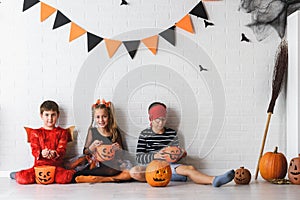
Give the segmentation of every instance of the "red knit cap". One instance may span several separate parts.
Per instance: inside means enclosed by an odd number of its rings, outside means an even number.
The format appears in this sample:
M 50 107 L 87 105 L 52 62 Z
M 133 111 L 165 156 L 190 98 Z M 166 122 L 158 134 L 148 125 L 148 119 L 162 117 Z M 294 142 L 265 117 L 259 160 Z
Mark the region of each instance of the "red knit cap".
M 151 121 L 155 119 L 163 117 L 164 118 L 166 118 L 166 113 L 167 113 L 166 109 L 163 105 L 157 104 L 155 105 L 153 105 L 150 109 L 148 113 L 149 113 L 149 120 Z

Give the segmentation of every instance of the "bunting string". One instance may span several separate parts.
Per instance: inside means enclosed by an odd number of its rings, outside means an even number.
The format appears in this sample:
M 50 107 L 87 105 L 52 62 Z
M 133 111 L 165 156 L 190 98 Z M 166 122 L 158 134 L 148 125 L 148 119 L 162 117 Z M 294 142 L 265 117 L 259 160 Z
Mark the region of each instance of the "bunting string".
M 109 58 L 112 58 L 122 43 L 124 45 L 129 55 L 132 60 L 134 58 L 141 42 L 150 50 L 153 55 L 156 55 L 158 48 L 158 44 L 159 36 L 164 39 L 172 45 L 175 46 L 176 42 L 175 32 L 176 28 L 179 28 L 193 34 L 195 34 L 193 24 L 191 19 L 191 15 L 207 20 L 208 18 L 206 11 L 202 2 L 203 0 L 198 3 L 193 9 L 180 20 L 171 27 L 155 35 L 140 40 L 136 40 L 124 41 L 114 40 L 96 35 L 88 31 L 81 27 L 71 20 L 61 12 L 57 9 L 45 3 L 38 0 L 24 0 L 23 5 L 23 12 L 27 10 L 40 2 L 40 21 L 42 22 L 52 15 L 56 12 L 55 20 L 53 26 L 53 30 L 63 26 L 67 24 L 71 23 L 70 30 L 69 38 L 69 42 L 71 42 L 82 36 L 86 34 L 87 38 L 87 42 L 88 52 L 91 51 L 103 41 L 105 42 L 105 46 L 108 53 Z

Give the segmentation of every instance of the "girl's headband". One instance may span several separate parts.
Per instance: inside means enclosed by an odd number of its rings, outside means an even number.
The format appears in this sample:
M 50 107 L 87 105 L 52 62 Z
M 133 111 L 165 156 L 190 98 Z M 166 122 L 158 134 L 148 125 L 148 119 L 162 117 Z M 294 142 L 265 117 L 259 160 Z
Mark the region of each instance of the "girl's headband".
M 96 103 L 92 105 L 93 110 L 96 106 L 101 105 L 105 105 L 106 107 L 110 107 L 111 106 L 111 102 L 110 101 L 106 102 L 103 98 L 102 100 L 98 99 L 97 99 Z

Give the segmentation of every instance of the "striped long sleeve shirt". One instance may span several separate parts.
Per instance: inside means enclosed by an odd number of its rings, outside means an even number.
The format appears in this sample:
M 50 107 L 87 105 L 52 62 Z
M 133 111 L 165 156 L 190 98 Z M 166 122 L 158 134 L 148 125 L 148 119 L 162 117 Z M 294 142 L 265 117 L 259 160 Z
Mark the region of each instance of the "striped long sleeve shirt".
M 147 128 L 141 132 L 138 140 L 136 152 L 136 159 L 139 164 L 143 164 L 143 165 L 147 164 L 153 160 L 154 158 L 154 154 L 156 153 L 165 147 L 170 146 L 179 146 L 179 141 L 177 136 L 177 132 L 174 130 L 169 128 L 165 128 L 165 132 L 162 134 L 157 134 L 153 132 L 151 128 Z

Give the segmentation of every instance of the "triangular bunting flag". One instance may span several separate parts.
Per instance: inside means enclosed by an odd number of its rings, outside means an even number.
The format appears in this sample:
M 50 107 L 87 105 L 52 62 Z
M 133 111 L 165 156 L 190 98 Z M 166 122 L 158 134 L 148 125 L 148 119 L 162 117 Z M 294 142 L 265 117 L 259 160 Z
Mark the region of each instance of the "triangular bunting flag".
M 106 39 L 104 39 L 105 41 L 106 48 L 109 55 L 109 58 L 113 57 L 113 56 L 118 49 L 122 42 L 121 41 Z
M 190 12 L 189 14 L 191 14 L 201 18 L 209 20 L 208 19 L 207 14 L 202 2 L 201 0 Z
M 69 38 L 69 42 L 70 42 L 79 37 L 87 32 L 87 31 L 82 28 L 73 22 L 71 22 L 70 34 Z
M 28 9 L 35 5 L 36 4 L 40 2 L 39 0 L 24 0 L 23 5 L 23 12 Z
M 154 36 L 149 37 L 141 40 L 150 51 L 155 55 L 157 53 L 158 39 L 158 35 L 154 35 Z
M 125 46 L 131 58 L 133 59 L 136 53 L 140 43 L 140 40 L 136 40 L 134 41 L 123 41 L 123 43 Z
M 161 36 L 162 37 L 174 46 L 175 46 L 175 26 L 172 26 L 172 27 L 158 34 Z
M 58 10 L 56 16 L 54 24 L 53 29 L 55 29 L 68 23 L 71 22 L 65 15 Z
M 100 43 L 100 42 L 104 39 L 91 33 L 87 32 L 87 36 L 88 48 L 88 52 L 89 52 Z
M 194 33 L 194 30 L 190 15 L 188 13 L 187 15 L 180 20 L 180 21 L 175 24 L 175 26 L 180 28 L 191 33 Z
M 40 21 L 43 22 L 45 20 L 54 13 L 57 9 L 50 6 L 42 2 L 41 3 L 40 17 Z

